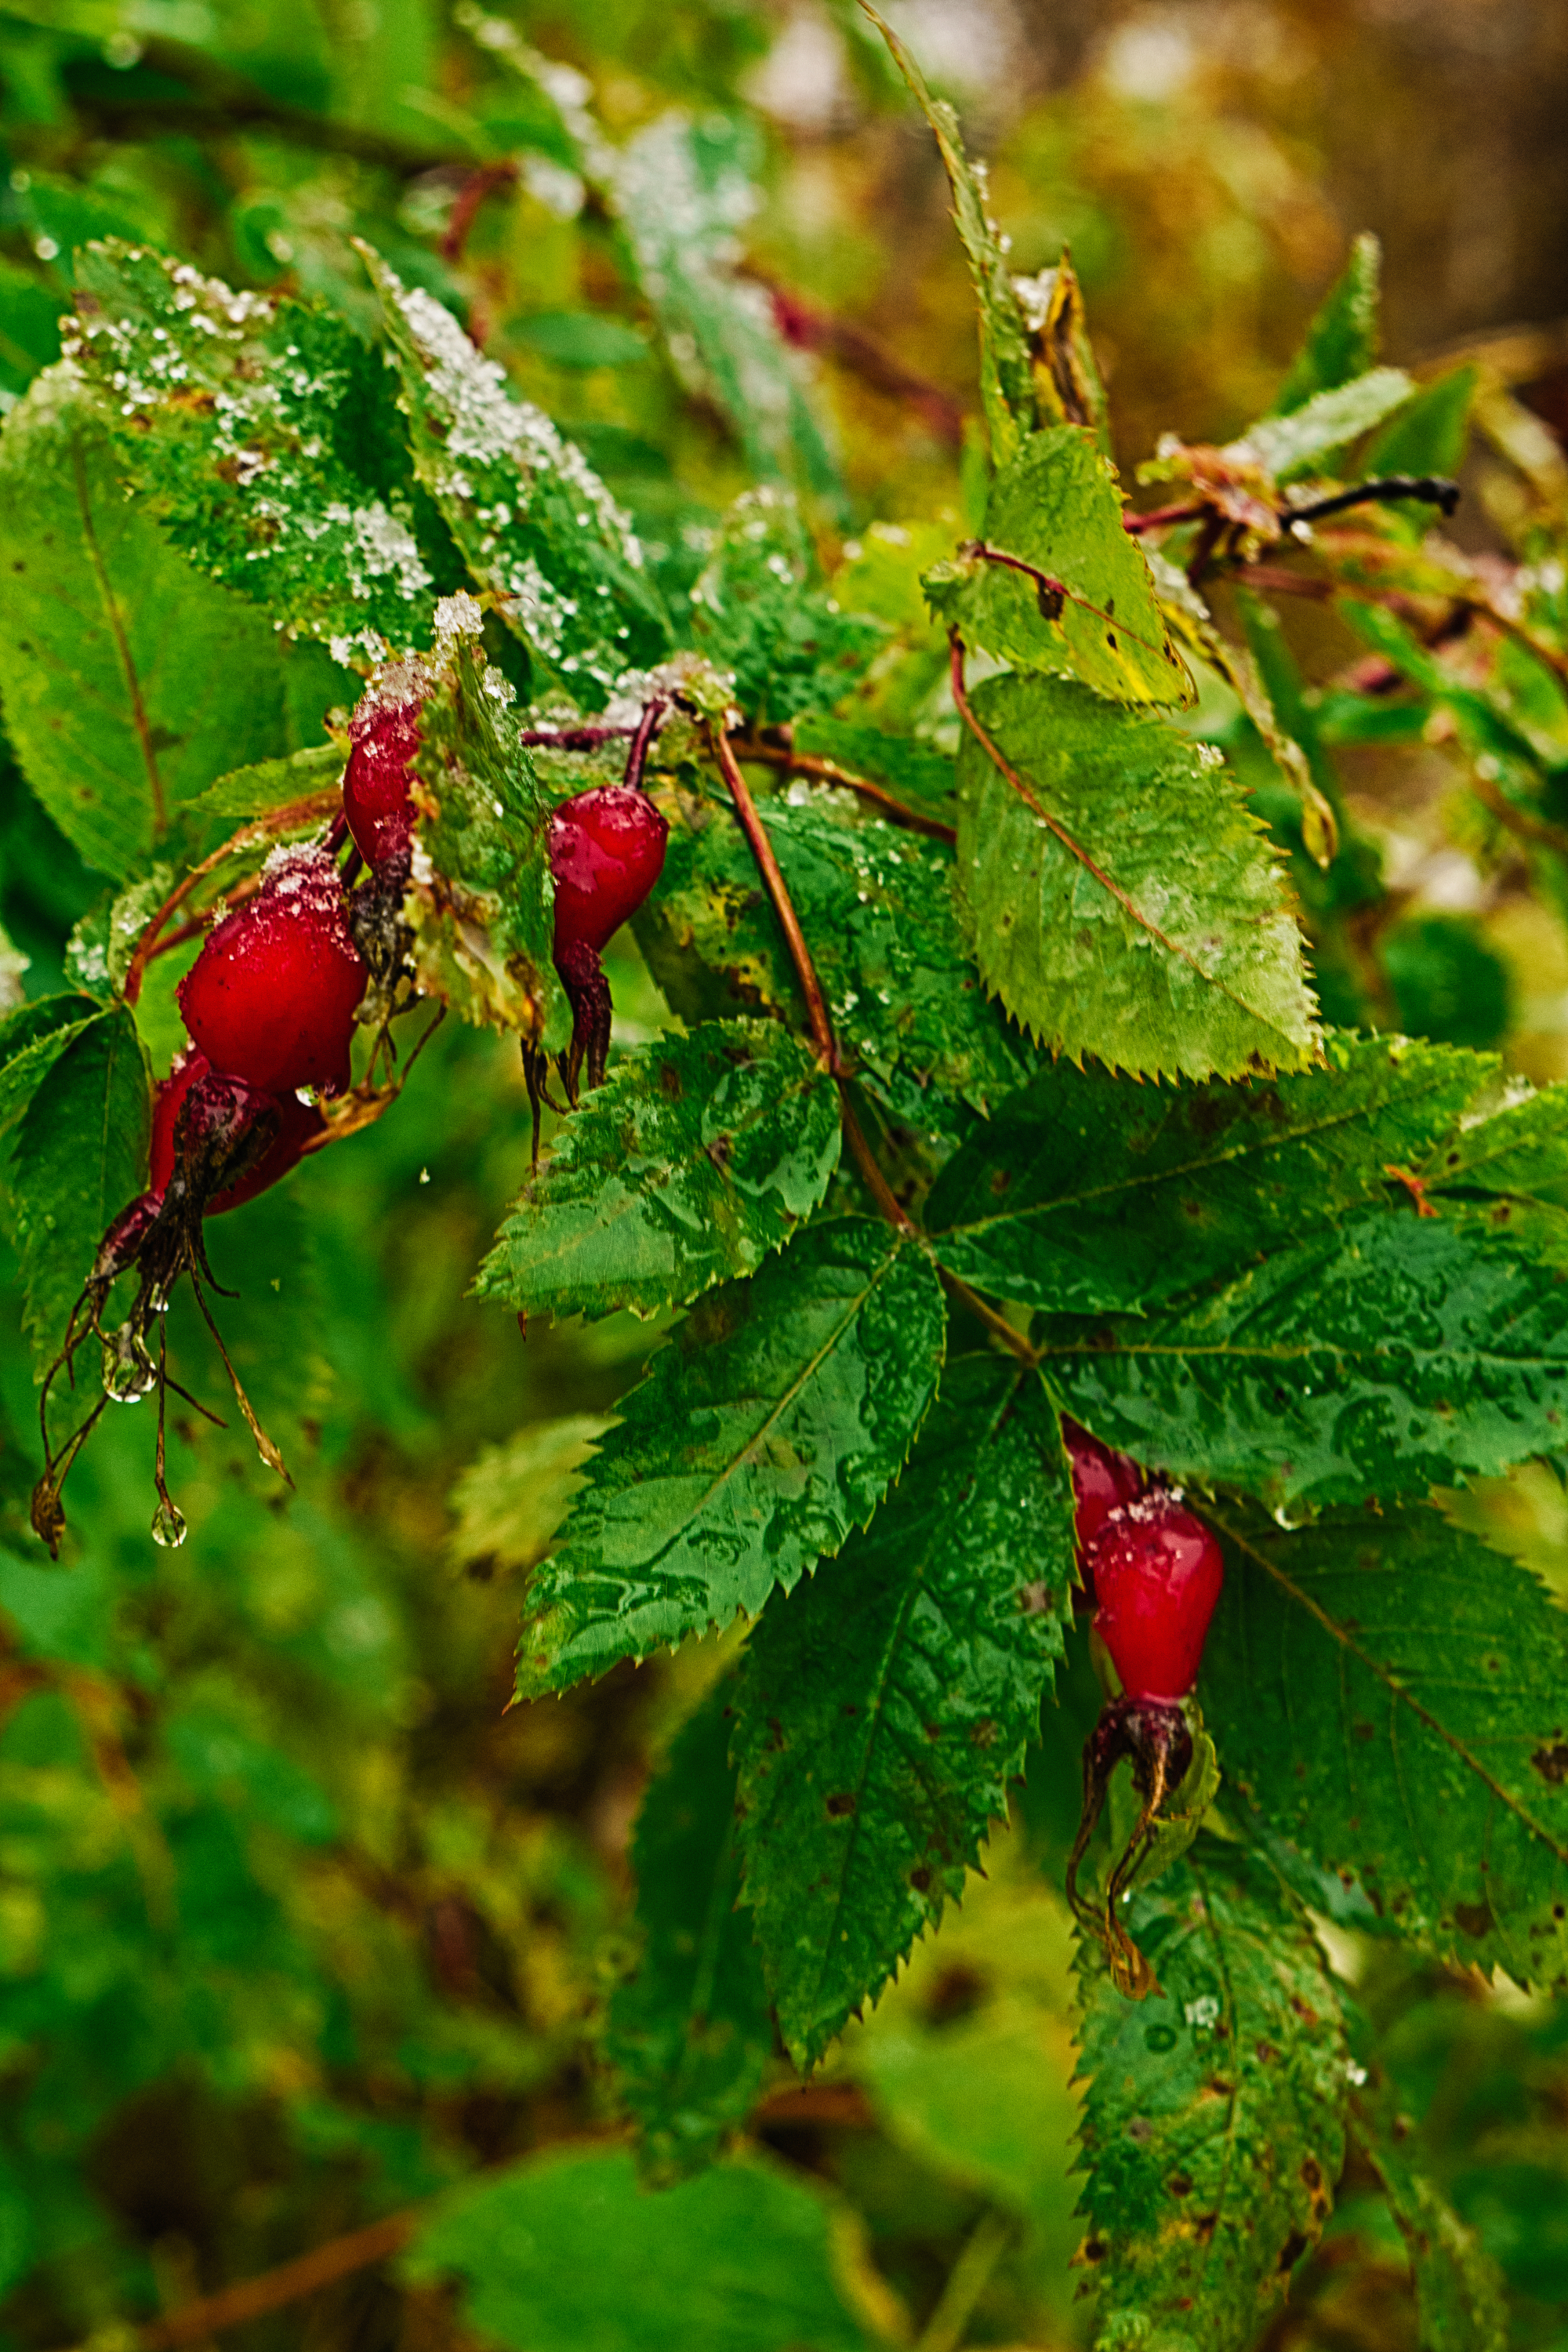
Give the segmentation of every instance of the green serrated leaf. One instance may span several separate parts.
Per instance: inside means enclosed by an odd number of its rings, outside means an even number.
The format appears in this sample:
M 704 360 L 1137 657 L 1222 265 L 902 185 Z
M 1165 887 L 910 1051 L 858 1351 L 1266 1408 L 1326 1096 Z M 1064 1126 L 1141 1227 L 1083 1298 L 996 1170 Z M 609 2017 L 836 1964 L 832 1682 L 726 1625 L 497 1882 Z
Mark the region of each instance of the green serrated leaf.
M 1321 2234 L 1342 2160 L 1349 2077 L 1340 2004 L 1314 1939 L 1265 1864 L 1207 1834 L 1154 1887 L 1137 1890 L 1126 1912 L 1129 1929 L 1153 1966 L 1162 1990 L 1140 2003 L 1121 1997 L 1094 1946 L 1082 1957 L 1085 2192 L 1089 2232 L 1081 2253 L 1099 2286 L 1093 2344 L 1107 2352 L 1247 2352 L 1283 2292 L 1295 2263 Z
M 87 1280 L 99 1244 L 110 1223 L 145 1185 L 152 1087 L 146 1058 L 129 1010 L 120 1005 L 83 1024 L 33 1093 L 12 1143 L 6 1177 L 26 1297 L 25 1318 L 39 1374 L 58 1350 L 73 1304 Z
M 405 912 L 412 928 L 412 956 L 422 992 L 439 998 L 468 1021 L 543 1037 L 563 1000 L 553 970 L 553 887 L 548 856 L 548 831 L 553 803 L 542 790 L 508 702 L 509 689 L 472 641 L 458 641 L 446 676 L 423 702 L 416 770 L 422 784 L 417 857 Z
M 108 397 L 121 464 L 171 538 L 203 569 L 308 636 L 342 639 L 342 659 L 370 631 L 399 646 L 427 636 L 437 593 L 458 582 L 437 577 L 415 528 L 420 497 L 379 361 L 341 316 L 276 293 L 235 290 L 185 265 L 110 239 L 78 256 L 78 320 L 68 352 Z M 214 767 L 235 767 L 245 754 L 235 752 Z
M 976 718 L 1019 782 L 1011 782 L 971 733 L 961 749 L 958 871 L 983 979 L 1046 1045 L 1077 1061 L 1088 1053 L 1132 1075 L 1207 1076 L 1308 1066 L 1319 1045 L 1299 933 L 1276 855 L 1218 757 L 1151 714 L 1121 711 L 1068 681 L 1013 676 L 987 680 L 971 697 Z
M 672 362 L 689 390 L 716 405 L 737 436 L 752 476 L 766 480 L 793 478 L 804 490 L 835 500 L 843 495 L 837 465 L 773 319 L 767 291 L 738 276 L 736 229 L 757 207 L 754 173 L 763 159 L 753 125 L 712 112 L 697 121 L 673 110 L 645 126 L 623 149 L 605 158 L 608 191 Z
M 533 1567 L 544 1556 L 574 1494 L 583 1484 L 583 1466 L 608 1424 L 600 1415 L 574 1414 L 529 1424 L 501 1444 L 487 1447 L 455 1482 L 450 1500 L 457 1523 L 447 1541 L 447 1556 L 457 1564 L 504 1570 Z
M 924 1221 L 943 1266 L 986 1292 L 1054 1312 L 1088 1313 L 1153 1306 L 1292 1243 L 1351 1208 L 1387 1200 L 1389 1164 L 1421 1164 L 1493 1072 L 1489 1059 L 1410 1040 L 1331 1035 L 1324 1041 L 1325 1067 L 1273 1079 L 1158 1093 L 1132 1090 L 1101 1072 L 1052 1065 L 1001 1106 L 947 1163 L 926 1203 Z
M 410 421 L 414 463 L 478 582 L 498 593 L 501 614 L 551 677 L 563 680 L 584 707 L 598 709 L 625 671 L 656 663 L 670 649 L 670 628 L 660 597 L 644 570 L 642 551 L 630 523 L 581 452 L 541 410 L 510 394 L 502 368 L 481 355 L 447 310 L 422 287 L 408 287 L 368 245 L 358 247 L 379 297 L 401 383 L 401 404 Z
M 868 0 L 861 0 L 867 15 L 880 32 L 936 139 L 952 191 L 954 222 L 967 259 L 978 312 L 981 352 L 980 387 L 994 465 L 1005 466 L 1037 422 L 1036 394 L 1027 326 L 999 233 L 988 212 L 985 173 L 966 157 L 956 112 L 947 102 L 933 98 L 911 53 Z
M 918 1937 L 959 1896 L 1036 1729 L 1074 1578 L 1070 1481 L 1055 1414 L 1037 1376 L 988 1355 L 953 1363 L 910 1463 L 867 1531 L 767 1614 L 747 1648 L 735 1730 L 745 1883 L 784 2037 L 798 2065 L 812 2065 L 862 2002 L 876 1998 Z
M 1556 1212 L 1509 1205 L 1502 1212 L 1445 1202 L 1440 1214 L 1421 1217 L 1410 1207 L 1352 1214 L 1339 1230 L 1281 1250 L 1190 1307 L 1144 1319 L 1121 1318 L 1089 1328 L 1059 1323 L 1046 1341 L 1049 1373 L 1071 1412 L 1108 1441 L 1177 1475 L 1239 1484 L 1279 1506 L 1291 1497 L 1320 1505 L 1405 1496 L 1501 1469 L 1560 1444 L 1568 1419 L 1568 1282 L 1552 1269 L 1563 1248 Z
M 149 516 L 122 497 L 100 405 L 71 368 L 50 369 L 7 416 L 0 438 L 0 637 L 5 651 L 4 691 L 5 723 L 32 787 L 62 832 L 90 865 L 117 878 L 130 876 L 216 772 L 283 749 L 287 740 L 283 652 L 262 616 L 212 585 L 165 544 Z
M 812 550 L 795 496 L 785 488 L 766 485 L 742 494 L 725 515 L 702 572 L 690 593 L 698 646 L 720 670 L 733 673 L 732 697 L 753 727 L 784 723 L 808 709 L 831 707 L 846 695 L 887 634 L 877 620 L 840 610 L 837 600 L 811 584 Z
M 1568 1981 L 1568 1933 L 1560 1916 L 1568 1889 L 1568 1622 L 1533 1574 L 1426 1508 L 1361 1517 L 1340 1514 L 1291 1532 L 1239 1511 L 1214 1514 L 1226 1548 L 1226 1581 L 1205 1652 L 1201 1694 L 1228 1771 L 1265 1824 L 1331 1871 L 1354 1873 L 1380 1914 L 1405 1937 L 1466 1963 L 1501 1964 L 1523 1984 Z
M 736 1774 L 728 1755 L 736 1694 L 732 1673 L 715 1685 L 682 1729 L 643 1801 L 633 1836 L 630 1858 L 637 1886 L 637 1922 L 644 1941 L 637 1970 L 617 1987 L 609 2008 L 606 2053 L 620 2073 L 622 2095 L 643 2128 L 645 2166 L 659 2179 L 689 2172 L 713 2160 L 727 2133 L 743 2122 L 755 2102 L 774 2048 L 772 2012 L 750 1916 L 736 1910 L 742 1875 L 736 1840 Z
M 1380 366 L 1329 389 L 1315 392 L 1289 415 L 1271 415 L 1248 428 L 1241 442 L 1273 479 L 1280 484 L 1322 470 L 1326 462 L 1404 405 L 1415 387 L 1402 370 Z
M 242 767 L 221 776 L 185 807 L 185 823 L 205 837 L 218 826 L 235 827 L 331 789 L 339 782 L 346 761 L 342 746 L 330 741 Z
M 1131 703 L 1186 704 L 1195 698 L 1190 679 L 1171 642 L 1142 550 L 1121 524 L 1121 500 L 1107 463 L 1085 430 L 1064 424 L 1029 436 L 991 486 L 984 534 L 986 546 L 1015 556 L 1061 583 L 1068 592 L 1054 618 L 1046 617 L 1036 581 L 1005 565 L 967 556 L 926 576 L 926 592 L 934 609 L 960 630 L 965 641 L 1025 669 L 1076 677 L 1110 699 Z
M 1379 349 L 1381 246 L 1375 235 L 1364 231 L 1354 238 L 1346 268 L 1329 292 L 1309 325 L 1304 341 L 1268 413 L 1272 417 L 1283 417 L 1300 411 L 1317 394 L 1337 388 L 1373 368 Z
M 818 1556 L 837 1553 L 854 1526 L 865 1524 L 904 1461 L 933 1394 L 944 1341 L 944 1308 L 939 1281 L 924 1255 L 875 1222 L 847 1217 L 809 1227 L 749 1283 L 727 1285 L 702 1299 L 621 1406 L 621 1417 L 595 1456 L 555 1554 L 534 1577 L 518 1655 L 517 1695 L 531 1698 L 743 1613 L 756 1617 L 776 1586 L 789 1591 Z
M 515 2352 L 866 2352 L 869 2340 L 846 2294 L 835 2209 L 800 2177 L 755 2158 L 720 2166 L 654 2197 L 642 2187 L 630 2152 L 569 2149 L 474 2180 L 446 2197 L 425 2220 L 401 2267 L 413 2281 L 461 2280 L 465 2320 L 489 2341 Z
M 819 798 L 796 805 L 778 797 L 762 800 L 759 812 L 809 941 L 840 1045 L 899 1114 L 921 1126 L 939 1117 L 928 1093 L 940 1087 L 983 1110 L 1018 1085 L 1034 1061 L 1028 1043 L 984 996 L 963 945 L 952 888 L 952 856 L 937 845 L 877 819 L 848 818 Z M 697 1019 L 710 1007 L 692 992 L 691 961 L 716 977 L 729 1003 L 776 1005 L 805 1027 L 805 1012 L 785 941 L 740 829 L 727 812 L 707 812 L 701 831 L 673 825 L 661 884 L 637 921 L 637 939 L 677 1011 Z
M 519 1200 L 477 1276 L 475 1294 L 532 1313 L 602 1315 L 625 1307 L 645 1315 L 690 1300 L 720 1280 L 752 1273 L 822 1201 L 837 1161 L 841 1131 L 837 1090 L 812 1050 L 774 1022 L 706 1023 L 689 1036 L 669 1036 L 621 1059 L 606 1084 L 585 1099 Z

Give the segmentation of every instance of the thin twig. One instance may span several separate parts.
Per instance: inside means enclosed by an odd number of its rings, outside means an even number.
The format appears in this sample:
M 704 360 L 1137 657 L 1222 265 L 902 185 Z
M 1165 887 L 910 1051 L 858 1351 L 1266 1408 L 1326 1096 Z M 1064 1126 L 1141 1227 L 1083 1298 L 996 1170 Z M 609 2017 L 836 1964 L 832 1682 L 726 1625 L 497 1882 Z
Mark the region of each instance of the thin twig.
M 641 790 L 644 769 L 650 748 L 668 709 L 670 698 L 668 694 L 656 694 L 645 704 L 630 745 L 623 778 L 623 786 Z
M 483 165 L 469 173 L 458 191 L 440 245 L 441 257 L 450 264 L 460 260 L 469 232 L 482 203 L 491 194 L 516 182 L 520 170 L 515 161 L 508 160 Z
M 635 736 L 638 723 L 589 723 L 572 728 L 521 730 L 516 740 L 526 747 L 552 748 L 565 751 L 586 751 L 599 748 L 611 740 L 623 740 Z
M 887 397 L 910 406 L 940 438 L 955 447 L 963 446 L 963 409 L 953 394 L 908 367 L 900 357 L 858 324 L 827 313 L 770 280 L 750 265 L 742 264 L 741 273 L 764 285 L 770 297 L 775 323 L 784 340 L 795 348 L 822 353 Z
M 1568 856 L 1568 828 L 1553 824 L 1518 807 L 1494 784 L 1472 773 L 1468 787 L 1506 829 L 1522 840 L 1551 849 L 1560 856 Z
M 838 1048 L 820 981 L 771 842 L 722 726 L 712 723 L 709 730 L 710 747 L 730 792 L 737 815 L 785 937 L 805 1001 L 812 1035 L 824 1066 L 836 1078 L 841 1074 Z
M 1101 621 L 1108 627 L 1151 652 L 1163 656 L 1165 648 L 1140 636 L 1111 613 L 1098 606 L 1060 580 L 1033 563 L 980 540 L 965 543 L 962 554 L 1012 570 L 1035 580 L 1037 590 L 1037 600 L 1043 617 L 1052 624 L 1059 620 L 1062 604 L 1068 601 Z
M 952 845 L 956 844 L 956 828 L 945 821 L 910 806 L 877 783 L 848 772 L 828 758 L 737 737 L 734 747 L 741 760 L 773 766 L 850 790 L 882 809 L 896 824 Z

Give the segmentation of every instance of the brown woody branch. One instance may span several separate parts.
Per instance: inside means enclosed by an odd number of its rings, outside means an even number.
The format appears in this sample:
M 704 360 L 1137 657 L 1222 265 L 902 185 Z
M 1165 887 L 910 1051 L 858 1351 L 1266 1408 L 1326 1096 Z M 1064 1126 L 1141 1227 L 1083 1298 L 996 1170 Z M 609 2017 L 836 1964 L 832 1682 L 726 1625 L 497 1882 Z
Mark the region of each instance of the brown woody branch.
M 956 829 L 947 822 L 907 804 L 883 787 L 847 770 L 831 759 L 821 755 L 799 752 L 789 747 L 762 742 L 751 738 L 735 738 L 733 745 L 741 760 L 773 766 L 847 789 L 879 807 L 896 824 L 952 845 L 956 843 Z

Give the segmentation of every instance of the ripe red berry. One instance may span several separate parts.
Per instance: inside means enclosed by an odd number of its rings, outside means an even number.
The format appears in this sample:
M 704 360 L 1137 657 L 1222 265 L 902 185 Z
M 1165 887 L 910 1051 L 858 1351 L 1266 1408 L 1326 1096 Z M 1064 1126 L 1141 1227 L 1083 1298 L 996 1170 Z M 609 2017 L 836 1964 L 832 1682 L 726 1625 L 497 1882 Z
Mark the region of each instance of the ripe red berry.
M 306 1145 L 326 1129 L 321 1112 L 290 1094 L 275 1101 L 279 1129 L 258 1162 L 239 1181 L 217 1193 L 204 1204 L 205 1215 L 224 1213 L 256 1197 L 289 1172 L 301 1158 Z M 161 1200 L 176 1165 L 176 1125 L 182 1105 L 194 1086 L 211 1076 L 206 1057 L 193 1046 L 174 1065 L 169 1076 L 156 1089 L 153 1118 L 149 1194 L 155 1201 Z
M 1144 1481 L 1141 1471 L 1128 1457 L 1107 1447 L 1070 1419 L 1063 1419 L 1063 1433 L 1068 1451 L 1075 1499 L 1074 1528 L 1077 1546 L 1080 1555 L 1086 1554 L 1111 1513 L 1143 1492 Z
M 418 703 L 411 702 L 381 709 L 362 707 L 351 725 L 352 748 L 342 784 L 343 810 L 352 837 L 367 864 L 374 868 L 408 848 L 415 815 L 410 795 L 411 764 L 419 745 Z
M 366 986 L 367 970 L 350 936 L 341 877 L 329 853 L 319 847 L 279 851 L 268 862 L 260 891 L 217 923 L 177 992 L 186 1027 L 214 1071 L 236 1076 L 280 1100 L 304 1086 L 339 1093 L 349 1084 L 353 1014 Z
M 1097 1606 L 1093 1623 L 1109 1651 L 1130 1699 L 1175 1703 L 1186 1696 L 1196 1679 L 1209 1622 L 1224 1580 L 1220 1548 L 1212 1531 L 1165 1490 L 1157 1490 L 1110 1514 L 1089 1554 Z
M 616 929 L 645 901 L 662 871 L 668 835 L 667 821 L 640 790 L 622 784 L 592 788 L 562 803 L 554 812 L 550 833 L 550 857 L 555 883 L 554 944 L 556 958 L 575 947 L 601 950 Z

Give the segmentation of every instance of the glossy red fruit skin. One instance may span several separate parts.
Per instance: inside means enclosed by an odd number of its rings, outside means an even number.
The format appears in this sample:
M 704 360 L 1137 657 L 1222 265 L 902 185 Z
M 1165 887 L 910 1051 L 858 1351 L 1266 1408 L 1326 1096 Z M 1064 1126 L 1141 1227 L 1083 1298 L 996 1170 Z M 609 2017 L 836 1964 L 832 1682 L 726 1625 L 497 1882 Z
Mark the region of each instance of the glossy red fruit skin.
M 1173 1704 L 1187 1696 L 1196 1679 L 1208 1627 L 1223 1582 L 1223 1559 L 1214 1533 L 1171 1495 L 1156 1491 L 1110 1514 L 1089 1553 L 1096 1600 L 1095 1628 L 1104 1642 L 1129 1698 Z
M 177 992 L 188 1033 L 215 1072 L 239 1077 L 281 1101 L 300 1087 L 313 1087 L 333 1095 L 349 1085 L 353 1014 L 367 984 L 368 971 L 349 934 L 342 880 L 330 855 L 321 848 L 274 853 L 260 891 L 217 923 Z
M 278 1099 L 279 1130 L 259 1162 L 237 1183 L 219 1192 L 204 1205 L 204 1215 L 222 1214 L 245 1203 L 280 1180 L 298 1164 L 308 1143 L 325 1131 L 325 1121 L 320 1110 L 291 1095 Z M 180 1108 L 191 1087 L 210 1072 L 206 1059 L 196 1048 L 191 1048 L 174 1065 L 168 1077 L 157 1086 L 153 1106 L 149 1193 L 160 1201 L 176 1165 L 175 1127 Z
M 410 796 L 411 763 L 419 747 L 418 703 L 408 703 L 357 716 L 351 725 L 352 748 L 342 784 L 343 809 L 351 835 L 367 865 L 374 869 L 408 848 L 416 817 Z
M 552 820 L 549 852 L 554 881 L 554 948 L 557 958 L 573 949 L 602 950 L 615 931 L 646 899 L 662 872 L 668 836 L 668 823 L 640 789 L 620 785 L 593 788 L 560 804 Z
M 1061 1424 L 1068 1451 L 1075 1499 L 1074 1535 L 1079 1554 L 1086 1555 L 1110 1516 L 1123 1505 L 1134 1500 L 1143 1490 L 1145 1482 L 1139 1468 L 1127 1457 L 1110 1449 L 1068 1418 Z

